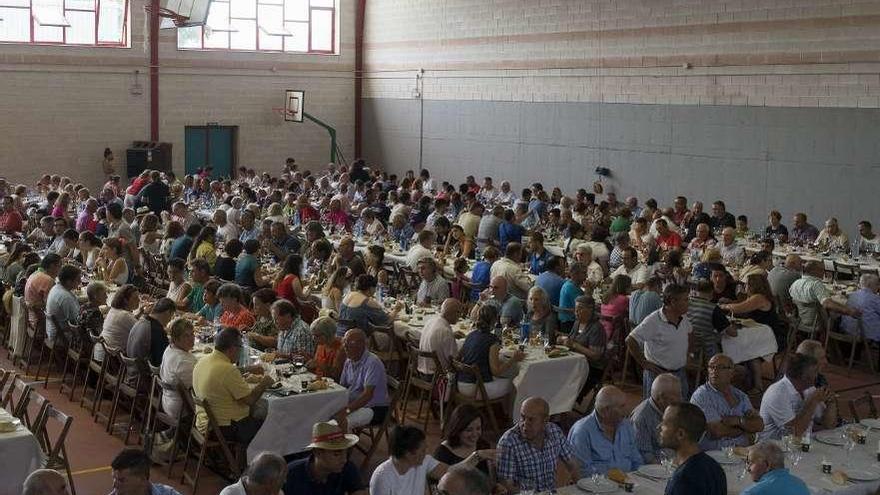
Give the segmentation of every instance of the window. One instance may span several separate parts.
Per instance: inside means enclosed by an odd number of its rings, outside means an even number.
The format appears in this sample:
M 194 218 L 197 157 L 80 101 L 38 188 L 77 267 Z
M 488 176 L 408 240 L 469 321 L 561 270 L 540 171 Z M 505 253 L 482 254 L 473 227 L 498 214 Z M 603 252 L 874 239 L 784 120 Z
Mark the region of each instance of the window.
M 189 49 L 267 51 L 298 53 L 317 53 L 332 54 L 336 52 L 336 0 L 212 0 L 205 26 L 178 28 L 178 49 Z
M 123 47 L 128 45 L 127 29 L 129 4 L 127 0 L 0 0 L 0 38 L 0 42 Z

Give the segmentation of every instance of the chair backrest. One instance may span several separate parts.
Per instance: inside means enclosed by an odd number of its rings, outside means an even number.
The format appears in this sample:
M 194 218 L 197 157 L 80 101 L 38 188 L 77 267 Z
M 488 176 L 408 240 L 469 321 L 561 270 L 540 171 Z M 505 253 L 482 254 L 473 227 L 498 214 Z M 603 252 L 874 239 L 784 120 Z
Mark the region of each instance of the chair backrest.
M 865 418 L 859 414 L 859 409 L 862 407 L 867 406 L 870 418 L 877 418 L 878 412 L 874 398 L 870 392 L 866 391 L 859 397 L 848 401 L 851 414 L 856 423 Z
M 25 412 L 23 420 L 27 428 L 37 435 L 39 426 L 47 409 L 51 404 L 47 398 L 34 390 L 32 390 L 30 394 L 30 403 L 36 404 L 37 413 L 32 422 L 30 419 L 29 412 Z
M 210 405 L 207 401 L 198 397 L 193 393 L 191 396 L 193 403 L 204 411 L 208 421 L 208 430 L 205 436 L 207 442 L 211 436 L 217 442 L 226 458 L 230 468 L 237 477 L 241 473 L 235 455 L 230 447 L 230 443 L 223 434 L 217 422 Z
M 73 421 L 72 417 L 67 415 L 49 403 L 38 426 L 39 436 L 46 442 L 41 446 L 46 457 L 46 467 L 50 468 L 55 468 L 68 465 L 68 460 L 65 442 Z M 53 442 L 48 426 L 50 422 L 59 425 L 60 430 Z
M 120 353 L 119 358 L 123 365 L 128 384 L 135 388 L 136 390 L 140 389 L 140 383 L 147 383 L 143 379 L 148 377 L 148 362 L 147 358 L 132 358 L 127 356 L 123 353 Z
M 453 358 L 450 362 L 450 367 L 458 374 L 463 374 L 472 376 L 474 379 L 474 383 L 477 392 L 473 397 L 479 400 L 488 400 L 488 395 L 485 389 L 485 386 L 479 370 L 476 365 L 469 365 L 461 362 Z M 454 391 L 456 395 L 462 394 L 459 389 L 458 384 L 458 379 L 456 378 Z
M 125 372 L 125 367 L 122 361 L 122 350 L 118 348 L 108 346 L 104 343 L 105 355 L 103 364 L 105 368 L 105 376 L 113 379 L 117 378 Z
M 409 362 L 408 367 L 411 377 L 418 379 L 419 375 L 418 364 L 420 358 L 429 360 L 433 362 L 435 371 L 434 374 L 435 380 L 437 376 L 445 374 L 445 369 L 435 351 L 423 351 L 419 349 L 417 344 L 415 345 L 411 342 L 407 342 L 407 346 L 409 357 Z
M 14 377 L 16 373 L 12 370 L 6 370 L 0 369 L 0 405 L 2 405 L 3 397 L 4 399 L 7 384 L 11 384 L 11 381 Z
M 2 407 L 6 409 L 12 415 L 24 421 L 23 416 L 26 414 L 28 405 L 31 397 L 32 389 L 21 377 L 17 376 L 13 379 L 3 399 Z

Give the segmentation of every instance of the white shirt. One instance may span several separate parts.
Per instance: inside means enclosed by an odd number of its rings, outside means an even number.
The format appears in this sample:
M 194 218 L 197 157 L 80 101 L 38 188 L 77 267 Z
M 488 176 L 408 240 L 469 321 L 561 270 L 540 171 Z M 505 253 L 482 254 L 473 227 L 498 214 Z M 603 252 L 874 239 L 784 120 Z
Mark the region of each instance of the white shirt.
M 602 268 L 595 260 L 591 260 L 590 264 L 587 268 L 587 279 L 592 282 L 596 284 L 601 283 L 604 278 L 604 272 Z
M 378 466 L 373 473 L 370 480 L 369 491 L 370 495 L 421 495 L 426 492 L 427 482 L 427 475 L 441 463 L 429 455 L 425 455 L 421 465 L 410 469 L 403 475 L 398 474 L 391 457 Z
M 430 298 L 430 304 L 435 305 L 441 303 L 447 298 L 449 297 L 449 285 L 445 278 L 435 273 L 435 278 L 429 282 L 423 278 L 417 292 L 416 301 L 419 305 L 425 303 L 428 298 Z
M 238 227 L 231 222 L 227 221 L 225 225 L 217 228 L 217 237 L 222 239 L 223 242 L 228 242 L 234 239 L 239 239 L 239 231 Z
M 777 440 L 781 439 L 785 431 L 785 425 L 794 419 L 802 408 L 805 402 L 815 391 L 815 386 L 804 391 L 803 396 L 798 392 L 786 375 L 768 387 L 762 397 L 760 408 L 760 415 L 764 421 L 765 429 L 757 435 L 759 440 L 773 439 Z M 813 417 L 814 421 L 819 419 L 823 416 L 825 405 L 821 404 L 816 409 Z M 806 431 L 812 432 L 812 422 Z
M 441 363 L 445 366 L 449 363 L 450 358 L 455 357 L 458 351 L 457 343 L 454 337 L 454 332 L 451 326 L 442 315 L 436 315 L 427 321 L 421 333 L 419 344 L 419 350 L 425 352 L 436 352 Z M 432 374 L 436 371 L 433 360 L 419 357 L 418 362 L 418 369 L 421 373 L 428 374 Z
M 532 285 L 532 282 L 524 272 L 521 264 L 517 263 L 506 257 L 502 257 L 492 264 L 490 271 L 490 280 L 500 276 L 508 281 L 508 292 L 513 295 L 521 299 L 525 299 L 528 292 Z
M 130 311 L 113 308 L 110 308 L 104 320 L 101 336 L 109 347 L 125 350 L 129 335 L 131 329 L 137 321 L 135 317 Z M 96 345 L 93 354 L 96 360 L 102 361 L 104 357 L 104 350 L 102 345 Z
M 610 274 L 610 278 L 613 278 L 618 275 L 626 275 L 630 277 L 632 285 L 644 284 L 648 278 L 649 274 L 647 266 L 642 263 L 638 263 L 632 270 L 627 270 L 624 264 L 621 265 Z
M 163 382 L 175 386 L 181 384 L 186 388 L 192 387 L 193 371 L 197 359 L 189 352 L 184 351 L 171 344 L 164 351 L 160 369 L 160 377 Z M 175 392 L 168 391 L 163 389 L 162 402 L 162 406 L 166 413 L 173 417 L 177 417 L 182 406 L 181 397 Z
M 241 480 L 232 485 L 225 487 L 218 495 L 247 495 L 246 491 Z M 282 491 L 278 491 L 278 495 L 284 495 Z
M 662 308 L 648 315 L 639 325 L 635 327 L 629 335 L 635 339 L 643 348 L 646 360 L 663 368 L 672 371 L 681 369 L 686 365 L 688 349 L 688 337 L 692 330 L 691 322 L 684 315 L 677 327 L 668 321 Z
M 427 257 L 433 259 L 433 255 L 432 251 L 417 243 L 416 244 L 412 246 L 406 256 L 406 264 L 414 271 L 418 270 L 418 262 L 422 259 Z

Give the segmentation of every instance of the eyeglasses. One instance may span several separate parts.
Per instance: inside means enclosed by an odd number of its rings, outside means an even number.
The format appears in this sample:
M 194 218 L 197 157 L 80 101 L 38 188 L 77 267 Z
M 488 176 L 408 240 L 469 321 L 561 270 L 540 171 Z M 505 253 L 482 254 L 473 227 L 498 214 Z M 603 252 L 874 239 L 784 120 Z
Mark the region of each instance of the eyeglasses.
M 708 369 L 713 370 L 731 370 L 735 368 L 733 366 L 725 365 L 719 365 L 717 366 L 708 366 Z

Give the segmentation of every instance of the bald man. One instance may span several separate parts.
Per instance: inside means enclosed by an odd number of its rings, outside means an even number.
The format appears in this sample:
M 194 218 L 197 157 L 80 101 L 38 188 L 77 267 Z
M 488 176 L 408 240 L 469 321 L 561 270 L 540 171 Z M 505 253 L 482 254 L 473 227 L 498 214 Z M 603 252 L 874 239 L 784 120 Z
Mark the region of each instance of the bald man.
M 528 487 L 540 491 L 556 490 L 556 470 L 558 462 L 562 461 L 568 477 L 573 481 L 577 479 L 580 471 L 579 465 L 570 445 L 559 426 L 548 422 L 549 414 L 549 406 L 545 400 L 538 397 L 530 397 L 523 402 L 520 409 L 520 421 L 501 436 L 497 448 L 497 479 L 511 492 Z
M 367 335 L 360 329 L 354 328 L 347 331 L 343 338 L 343 347 L 346 357 L 339 383 L 348 389 L 348 405 L 336 414 L 337 420 L 344 429 L 346 425 L 350 430 L 356 427 L 379 423 L 383 420 L 388 411 L 389 401 L 387 386 L 387 378 L 384 365 L 378 357 L 367 349 Z
M 38 469 L 30 474 L 24 482 L 22 488 L 22 495 L 70 495 L 67 482 L 64 476 L 55 470 L 43 469 Z
M 764 430 L 764 424 L 762 418 L 752 406 L 747 394 L 731 385 L 734 374 L 734 364 L 731 358 L 723 354 L 715 354 L 708 363 L 708 382 L 698 387 L 690 400 L 703 411 L 707 422 L 707 432 L 700 441 L 700 447 L 704 450 L 718 450 L 730 446 L 745 446 L 749 444 L 749 437 Z
M 471 319 L 476 321 L 478 317 L 480 308 L 485 305 L 490 305 L 495 307 L 499 313 L 500 323 L 505 326 L 511 325 L 515 326 L 519 325 L 524 313 L 523 308 L 523 300 L 510 294 L 508 290 L 509 285 L 507 279 L 500 276 L 491 278 L 489 287 L 481 292 L 477 303 L 472 310 L 470 314 Z
M 682 401 L 680 379 L 671 373 L 664 373 L 657 376 L 652 383 L 650 396 L 643 401 L 633 409 L 630 418 L 635 429 L 636 444 L 646 465 L 659 463 L 663 449 L 660 445 L 659 428 L 663 413 L 668 406 Z M 666 454 L 671 456 L 672 452 L 667 450 Z
M 786 256 L 783 264 L 773 267 L 768 273 L 768 281 L 773 295 L 780 299 L 785 304 L 791 304 L 791 298 L 789 294 L 789 290 L 794 281 L 801 277 L 802 264 L 802 260 L 798 254 L 790 254 Z
M 791 284 L 789 291 L 792 301 L 797 307 L 800 327 L 810 329 L 819 329 L 820 325 L 819 318 L 819 305 L 829 311 L 834 311 L 848 316 L 857 317 L 861 315 L 861 311 L 851 308 L 832 299 L 831 294 L 823 282 L 824 272 L 824 265 L 822 261 L 809 261 L 804 265 L 803 276 Z
M 568 439 L 581 466 L 581 476 L 586 477 L 596 474 L 605 475 L 611 468 L 618 468 L 625 472 L 633 471 L 643 464 L 643 458 L 638 449 L 633 424 L 627 417 L 626 396 L 620 389 L 612 385 L 606 385 L 600 389 L 596 397 L 595 408 L 593 412 L 575 423 L 569 433 Z
M 425 352 L 436 352 L 438 359 L 444 368 L 448 367 L 450 360 L 458 354 L 458 345 L 455 338 L 453 326 L 458 322 L 464 305 L 456 298 L 448 298 L 443 301 L 440 309 L 440 313 L 427 321 L 421 333 L 419 341 L 419 350 Z M 418 371 L 426 375 L 432 375 L 436 372 L 434 360 L 420 357 L 418 361 Z

